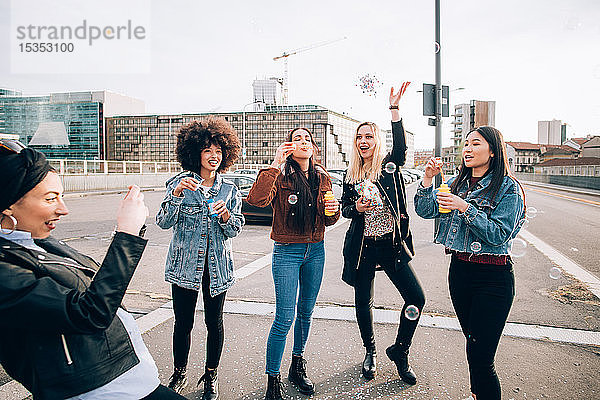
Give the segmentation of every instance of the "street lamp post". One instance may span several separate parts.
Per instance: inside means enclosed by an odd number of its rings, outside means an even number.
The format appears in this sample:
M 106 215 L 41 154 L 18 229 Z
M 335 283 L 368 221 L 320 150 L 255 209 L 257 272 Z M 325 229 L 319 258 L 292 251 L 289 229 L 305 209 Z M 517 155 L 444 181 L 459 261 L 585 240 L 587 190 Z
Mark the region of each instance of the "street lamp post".
M 244 105 L 242 111 L 242 168 L 246 168 L 246 161 L 247 153 L 245 139 L 245 113 L 246 107 L 252 105 L 260 103 L 265 103 L 262 101 L 255 101 Z

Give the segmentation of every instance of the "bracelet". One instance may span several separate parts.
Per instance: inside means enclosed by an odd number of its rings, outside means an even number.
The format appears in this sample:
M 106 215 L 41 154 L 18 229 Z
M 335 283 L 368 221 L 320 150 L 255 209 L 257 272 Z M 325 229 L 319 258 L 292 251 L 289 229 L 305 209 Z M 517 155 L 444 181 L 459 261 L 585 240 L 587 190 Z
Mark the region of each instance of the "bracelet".
M 390 105 L 389 108 L 391 110 L 398 110 L 399 108 L 399 106 L 397 105 Z

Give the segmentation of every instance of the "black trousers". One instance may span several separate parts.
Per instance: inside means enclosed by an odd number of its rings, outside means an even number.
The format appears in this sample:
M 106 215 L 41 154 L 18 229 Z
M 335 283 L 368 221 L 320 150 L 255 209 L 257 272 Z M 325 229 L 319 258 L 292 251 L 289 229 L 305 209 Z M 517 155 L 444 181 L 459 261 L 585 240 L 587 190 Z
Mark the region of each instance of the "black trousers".
M 194 324 L 195 310 L 198 294 L 196 290 L 182 288 L 176 285 L 172 285 L 173 304 L 175 320 L 173 338 L 173 348 L 174 366 L 178 368 L 185 367 L 187 364 L 191 341 L 191 332 Z M 212 369 L 218 368 L 224 341 L 223 318 L 223 309 L 226 295 L 226 291 L 214 297 L 210 297 L 210 281 L 208 269 L 205 265 L 201 284 L 204 306 L 204 319 L 207 330 L 206 353 L 206 367 Z
M 381 266 L 401 295 L 405 302 L 402 311 L 395 343 L 407 350 L 411 343 L 425 302 L 425 297 L 421 286 L 411 266 L 407 263 L 400 264 L 396 269 L 396 253 L 393 249 L 392 240 L 373 241 L 365 239 L 363 245 L 362 253 L 358 268 L 354 287 L 355 291 L 355 305 L 357 320 L 364 347 L 368 350 L 375 350 L 375 340 L 373 330 L 373 318 L 372 311 L 373 305 L 375 269 L 377 265 Z M 410 305 L 415 305 L 419 310 L 419 318 L 412 320 L 406 319 L 405 310 Z
M 501 392 L 499 380 L 495 370 L 494 360 L 499 341 L 511 308 L 515 293 L 514 284 L 514 276 L 511 262 L 504 266 L 476 263 L 459 260 L 453 255 L 449 271 L 449 286 L 452 302 L 461 327 L 466 339 L 466 350 L 470 376 L 471 391 L 477 396 L 477 400 L 501 400 Z
M 163 385 L 159 385 L 157 389 L 141 400 L 177 400 L 186 399 L 186 398 Z

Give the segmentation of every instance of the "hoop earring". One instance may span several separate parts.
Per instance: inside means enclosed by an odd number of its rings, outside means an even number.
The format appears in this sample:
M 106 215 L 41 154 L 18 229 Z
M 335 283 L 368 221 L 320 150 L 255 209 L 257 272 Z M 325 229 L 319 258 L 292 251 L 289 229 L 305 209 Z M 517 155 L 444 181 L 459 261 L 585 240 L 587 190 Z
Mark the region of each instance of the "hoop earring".
M 2 214 L 2 216 L 0 219 L 0 233 L 7 235 L 12 234 L 15 230 L 17 226 L 17 222 L 16 218 L 11 215 L 8 215 Z M 12 230 L 8 231 L 7 231 L 1 227 L 1 224 L 4 219 L 7 216 L 11 219 L 13 223 L 13 227 Z

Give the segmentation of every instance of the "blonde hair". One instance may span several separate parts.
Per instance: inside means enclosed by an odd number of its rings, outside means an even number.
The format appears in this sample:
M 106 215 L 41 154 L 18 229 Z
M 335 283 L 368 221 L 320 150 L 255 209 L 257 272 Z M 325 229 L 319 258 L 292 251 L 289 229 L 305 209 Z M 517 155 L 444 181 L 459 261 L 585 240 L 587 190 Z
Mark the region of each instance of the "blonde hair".
M 354 184 L 366 179 L 373 181 L 378 180 L 381 175 L 382 163 L 387 154 L 385 146 L 385 138 L 377 125 L 372 122 L 363 122 L 357 127 L 352 148 L 349 166 L 346 175 L 346 183 Z M 369 126 L 375 138 L 375 146 L 371 162 L 367 163 L 366 164 L 359 152 L 356 140 L 356 136 L 362 126 Z

